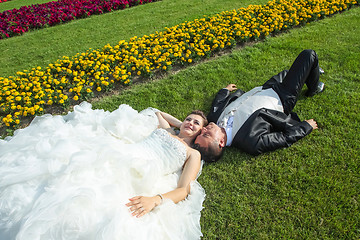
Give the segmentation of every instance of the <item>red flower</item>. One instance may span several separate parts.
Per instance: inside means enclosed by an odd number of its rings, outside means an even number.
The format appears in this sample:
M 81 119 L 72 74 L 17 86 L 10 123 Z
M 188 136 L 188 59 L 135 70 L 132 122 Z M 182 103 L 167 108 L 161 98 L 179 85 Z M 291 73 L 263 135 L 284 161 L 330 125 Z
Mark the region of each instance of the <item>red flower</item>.
M 8 10 L 0 13 L 0 39 L 9 37 L 23 33 L 31 29 L 41 28 L 58 24 L 61 22 L 67 22 L 79 18 L 90 16 L 94 14 L 103 14 L 103 13 L 118 9 L 123 9 L 128 6 L 132 6 L 145 3 L 146 2 L 152 2 L 157 0 L 145 0 L 147 1 L 139 0 L 60 0 L 58 1 L 54 1 L 42 4 L 37 4 L 29 6 L 24 6 L 18 9 Z M 0 0 L 1 3 L 7 0 Z

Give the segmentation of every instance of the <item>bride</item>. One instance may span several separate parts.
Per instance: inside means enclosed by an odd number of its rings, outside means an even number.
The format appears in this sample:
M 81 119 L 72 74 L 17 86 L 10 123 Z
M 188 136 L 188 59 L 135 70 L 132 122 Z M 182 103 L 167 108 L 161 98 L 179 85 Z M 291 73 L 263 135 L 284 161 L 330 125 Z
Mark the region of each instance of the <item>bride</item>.
M 200 213 L 205 195 L 204 191 L 197 181 L 202 166 L 199 152 L 189 147 L 202 128 L 207 123 L 204 115 L 198 111 L 193 112 L 182 122 L 168 114 L 149 108 L 139 112 L 124 104 L 114 111 L 92 110 L 89 103 L 83 102 L 65 116 L 44 115 L 40 117 L 36 117 L 28 127 L 16 131 L 13 136 L 0 141 L 0 239 L 33 240 L 105 239 L 199 239 L 202 235 L 200 225 Z M 176 134 L 172 127 L 180 128 Z

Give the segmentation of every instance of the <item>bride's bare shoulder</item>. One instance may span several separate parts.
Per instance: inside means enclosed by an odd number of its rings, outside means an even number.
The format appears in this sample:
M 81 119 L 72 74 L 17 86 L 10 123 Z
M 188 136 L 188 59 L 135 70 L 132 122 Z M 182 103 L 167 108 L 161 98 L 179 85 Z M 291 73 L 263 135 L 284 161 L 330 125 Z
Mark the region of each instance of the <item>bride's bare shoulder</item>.
M 187 150 L 187 154 L 188 158 L 191 156 L 193 158 L 201 160 L 201 155 L 199 151 L 187 145 L 186 144 Z

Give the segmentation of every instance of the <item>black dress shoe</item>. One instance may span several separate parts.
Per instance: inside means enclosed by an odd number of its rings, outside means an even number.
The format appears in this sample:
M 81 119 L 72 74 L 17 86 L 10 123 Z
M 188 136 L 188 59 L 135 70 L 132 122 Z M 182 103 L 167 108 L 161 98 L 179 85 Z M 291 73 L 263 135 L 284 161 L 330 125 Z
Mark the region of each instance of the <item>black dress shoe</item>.
M 319 81 L 317 86 L 315 90 L 311 91 L 308 90 L 306 93 L 306 95 L 310 97 L 315 95 L 324 91 L 325 85 L 323 82 Z

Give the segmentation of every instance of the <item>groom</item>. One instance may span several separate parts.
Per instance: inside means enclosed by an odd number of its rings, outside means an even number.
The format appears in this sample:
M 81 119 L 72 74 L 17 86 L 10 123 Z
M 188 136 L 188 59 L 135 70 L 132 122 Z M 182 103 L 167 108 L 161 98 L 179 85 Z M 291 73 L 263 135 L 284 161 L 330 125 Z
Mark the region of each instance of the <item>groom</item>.
M 194 147 L 200 151 L 204 160 L 208 162 L 214 162 L 220 159 L 225 146 L 233 146 L 253 155 L 257 155 L 262 153 L 289 146 L 295 142 L 309 134 L 313 129 L 317 129 L 317 123 L 312 119 L 301 122 L 296 114 L 292 112 L 304 84 L 306 84 L 308 89 L 306 93 L 307 96 L 312 96 L 323 91 L 325 84 L 319 81 L 319 75 L 324 71 L 319 67 L 317 54 L 312 50 L 304 50 L 298 56 L 289 70 L 285 70 L 274 76 L 266 82 L 263 86 L 257 87 L 245 93 L 241 90 L 236 88 L 236 84 L 231 84 L 218 92 L 212 103 L 211 111 L 207 117 L 210 124 L 202 129 L 201 133 L 195 140 Z M 233 90 L 237 90 L 234 93 L 230 94 Z

